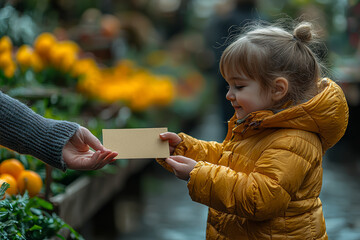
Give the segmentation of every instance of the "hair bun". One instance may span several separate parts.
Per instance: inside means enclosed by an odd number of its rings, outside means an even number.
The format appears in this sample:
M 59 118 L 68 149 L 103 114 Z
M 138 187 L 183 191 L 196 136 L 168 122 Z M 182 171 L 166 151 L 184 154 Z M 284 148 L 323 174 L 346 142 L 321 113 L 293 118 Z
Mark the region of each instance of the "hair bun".
M 313 27 L 311 23 L 307 22 L 302 22 L 296 26 L 293 34 L 298 40 L 304 43 L 307 43 L 311 41 L 314 37 Z

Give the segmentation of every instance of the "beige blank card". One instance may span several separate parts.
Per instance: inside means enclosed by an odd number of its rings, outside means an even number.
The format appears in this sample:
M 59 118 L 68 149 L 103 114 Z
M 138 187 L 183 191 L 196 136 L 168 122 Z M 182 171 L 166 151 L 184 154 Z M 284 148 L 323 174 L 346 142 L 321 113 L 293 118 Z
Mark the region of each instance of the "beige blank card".
M 162 141 L 159 136 L 160 132 L 161 133 L 167 132 L 167 128 L 135 128 L 131 129 L 102 129 L 103 139 L 103 145 L 107 148 L 118 153 L 117 159 L 130 159 L 153 158 L 165 158 L 169 157 L 169 146 L 168 141 Z

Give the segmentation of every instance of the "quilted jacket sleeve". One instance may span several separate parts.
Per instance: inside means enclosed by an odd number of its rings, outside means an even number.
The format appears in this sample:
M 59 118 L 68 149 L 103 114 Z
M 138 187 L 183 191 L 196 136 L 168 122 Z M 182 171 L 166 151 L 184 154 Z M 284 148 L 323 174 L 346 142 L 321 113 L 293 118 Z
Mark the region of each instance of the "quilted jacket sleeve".
M 182 141 L 177 147 L 175 150 L 174 155 L 182 155 L 193 159 L 197 161 L 205 161 L 211 163 L 217 163 L 221 156 L 222 152 L 222 144 L 214 141 L 207 141 L 199 140 L 188 135 L 180 132 L 179 136 L 181 137 Z
M 213 141 L 208 142 L 208 141 L 199 140 L 188 135 L 183 133 L 179 133 L 180 138 L 181 136 L 182 141 L 176 148 L 173 155 L 180 155 L 184 156 L 189 157 L 197 161 L 204 161 L 212 163 L 217 163 L 221 155 L 222 151 L 222 144 L 217 142 Z M 173 172 L 172 168 L 164 161 L 166 159 L 156 159 L 159 164 L 169 171 Z
M 235 171 L 227 167 L 199 161 L 190 175 L 190 180 L 188 184 L 189 194 L 194 201 L 201 203 L 220 211 L 259 221 L 265 220 L 283 214 L 287 208 L 293 194 L 297 192 L 307 174 L 310 170 L 312 165 L 311 161 L 318 161 L 319 151 L 313 145 L 300 138 L 293 138 L 285 137 L 271 143 L 269 147 L 261 153 L 260 158 L 256 161 L 254 169 L 250 174 Z

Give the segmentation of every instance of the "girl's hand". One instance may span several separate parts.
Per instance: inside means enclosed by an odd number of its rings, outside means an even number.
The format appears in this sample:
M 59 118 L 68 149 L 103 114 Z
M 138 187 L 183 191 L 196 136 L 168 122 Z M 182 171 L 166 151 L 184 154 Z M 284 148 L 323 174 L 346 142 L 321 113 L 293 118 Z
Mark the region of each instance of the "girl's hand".
M 170 132 L 160 133 L 160 139 L 164 141 L 169 141 L 169 146 L 171 156 L 173 154 L 176 147 L 182 140 L 176 133 Z
M 176 176 L 180 179 L 185 180 L 187 181 L 190 177 L 190 173 L 194 168 L 195 164 L 196 166 L 196 161 L 190 158 L 189 158 L 182 156 L 171 156 L 165 160 L 172 168 L 173 169 Z

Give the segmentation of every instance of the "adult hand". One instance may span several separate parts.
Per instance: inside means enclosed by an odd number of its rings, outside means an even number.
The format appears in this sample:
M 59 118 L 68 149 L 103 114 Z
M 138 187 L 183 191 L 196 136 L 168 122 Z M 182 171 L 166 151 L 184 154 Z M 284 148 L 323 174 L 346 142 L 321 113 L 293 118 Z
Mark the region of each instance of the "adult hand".
M 194 160 L 193 159 L 178 155 L 176 156 L 171 156 L 165 160 L 172 168 L 173 169 L 176 176 L 181 179 L 187 181 L 190 177 L 190 173 L 194 168 L 197 162 Z
M 111 162 L 115 160 L 114 159 L 118 154 L 110 150 L 106 149 L 96 137 L 86 128 L 81 126 L 74 135 L 68 142 L 64 147 L 62 152 L 63 158 L 66 164 L 69 169 L 80 170 L 94 170 L 99 169 Z M 96 152 L 90 150 L 90 147 L 94 149 Z
M 160 139 L 164 141 L 169 141 L 169 146 L 171 156 L 173 154 L 176 147 L 182 140 L 176 133 L 170 132 L 160 133 Z

